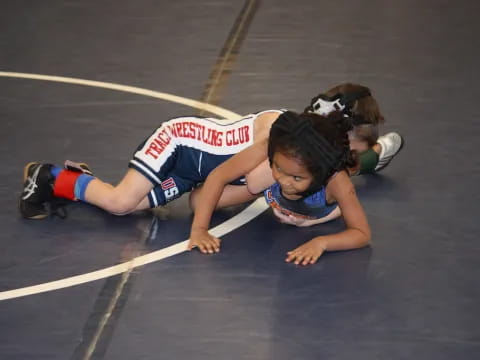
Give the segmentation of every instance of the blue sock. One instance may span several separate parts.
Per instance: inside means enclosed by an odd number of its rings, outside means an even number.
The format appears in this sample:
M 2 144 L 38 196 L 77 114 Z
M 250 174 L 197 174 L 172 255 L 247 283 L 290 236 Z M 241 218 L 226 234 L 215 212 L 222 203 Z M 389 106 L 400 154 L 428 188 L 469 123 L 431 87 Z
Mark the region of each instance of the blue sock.
M 56 179 L 57 177 L 62 170 L 63 170 L 65 169 L 56 166 L 52 166 L 51 171 L 51 173 Z
M 77 178 L 77 179 L 75 183 L 74 192 L 75 197 L 81 201 L 85 201 L 85 192 L 88 185 L 95 177 L 89 175 L 83 174 Z

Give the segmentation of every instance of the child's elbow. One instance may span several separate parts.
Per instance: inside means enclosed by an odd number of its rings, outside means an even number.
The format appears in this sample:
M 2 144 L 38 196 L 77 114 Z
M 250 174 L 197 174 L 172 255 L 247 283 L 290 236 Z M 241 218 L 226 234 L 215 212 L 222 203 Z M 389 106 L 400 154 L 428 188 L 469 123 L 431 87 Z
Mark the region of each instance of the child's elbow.
M 370 246 L 371 244 L 371 240 L 372 236 L 370 228 L 363 230 L 362 232 L 364 236 L 363 235 L 362 247 Z

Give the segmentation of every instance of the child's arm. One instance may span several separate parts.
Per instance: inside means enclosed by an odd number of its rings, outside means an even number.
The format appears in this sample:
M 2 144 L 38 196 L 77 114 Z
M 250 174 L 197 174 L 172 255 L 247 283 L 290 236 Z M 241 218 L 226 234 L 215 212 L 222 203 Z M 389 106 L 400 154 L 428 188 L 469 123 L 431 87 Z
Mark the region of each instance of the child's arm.
M 263 161 L 267 156 L 267 141 L 265 140 L 256 143 L 232 157 L 212 171 L 207 178 L 202 189 L 198 195 L 197 204 L 191 229 L 190 240 L 188 247 L 189 251 L 196 245 L 202 253 L 209 253 L 218 252 L 220 247 L 220 240 L 207 233 L 212 214 L 219 200 L 226 185 L 232 181 L 244 175 L 250 171 Z
M 356 194 L 354 186 L 351 181 L 346 172 L 341 172 L 331 180 L 327 186 L 327 191 L 338 203 L 346 225 L 346 230 L 336 234 L 320 236 L 316 237 L 297 248 L 287 253 L 286 261 L 304 265 L 315 263 L 324 251 L 346 250 L 360 248 L 368 245 L 371 237 L 371 231 L 365 214 Z
M 253 194 L 257 194 L 261 193 L 270 186 L 274 184 L 275 180 L 273 179 L 272 172 L 268 159 L 266 159 L 246 175 L 247 185 L 249 192 Z

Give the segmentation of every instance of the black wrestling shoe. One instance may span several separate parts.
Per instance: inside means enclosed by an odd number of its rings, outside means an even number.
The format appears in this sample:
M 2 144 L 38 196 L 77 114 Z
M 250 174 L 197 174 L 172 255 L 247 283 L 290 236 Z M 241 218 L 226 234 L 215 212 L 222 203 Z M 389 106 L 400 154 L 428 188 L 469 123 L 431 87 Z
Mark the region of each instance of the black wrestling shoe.
M 45 208 L 45 203 L 53 199 L 53 189 L 52 187 L 55 179 L 51 172 L 52 164 L 43 164 L 32 162 L 26 165 L 24 169 L 24 184 L 23 191 L 19 199 L 19 210 L 22 216 L 27 219 L 34 219 L 38 220 L 43 219 L 49 216 L 49 211 Z

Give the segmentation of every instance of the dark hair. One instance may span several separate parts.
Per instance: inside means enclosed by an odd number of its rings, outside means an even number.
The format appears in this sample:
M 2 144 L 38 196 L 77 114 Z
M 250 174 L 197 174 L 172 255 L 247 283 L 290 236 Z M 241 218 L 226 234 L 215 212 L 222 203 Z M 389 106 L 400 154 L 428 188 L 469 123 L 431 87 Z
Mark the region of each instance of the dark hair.
M 318 95 L 311 100 L 311 104 L 305 109 L 305 112 L 315 112 L 314 105 L 318 98 L 326 97 L 332 99 L 341 97 L 346 104 L 346 106 L 343 112 L 352 118 L 354 127 L 353 134 L 357 139 L 367 142 L 369 146 L 373 146 L 377 141 L 379 133 L 378 126 L 386 121 L 381 113 L 377 102 L 371 94 L 371 90 L 367 87 L 359 84 L 349 83 L 344 83 L 336 86 L 325 92 Z
M 333 112 L 326 116 L 306 112 L 301 114 L 288 111 L 279 116 L 271 127 L 268 146 L 268 155 L 271 166 L 274 153 L 279 152 L 297 159 L 302 163 L 313 176 L 314 180 L 311 186 L 303 195 L 314 193 L 327 184 L 330 177 L 335 173 L 356 165 L 356 153 L 350 150 L 349 146 L 348 131 L 352 129 L 351 121 L 340 112 Z

